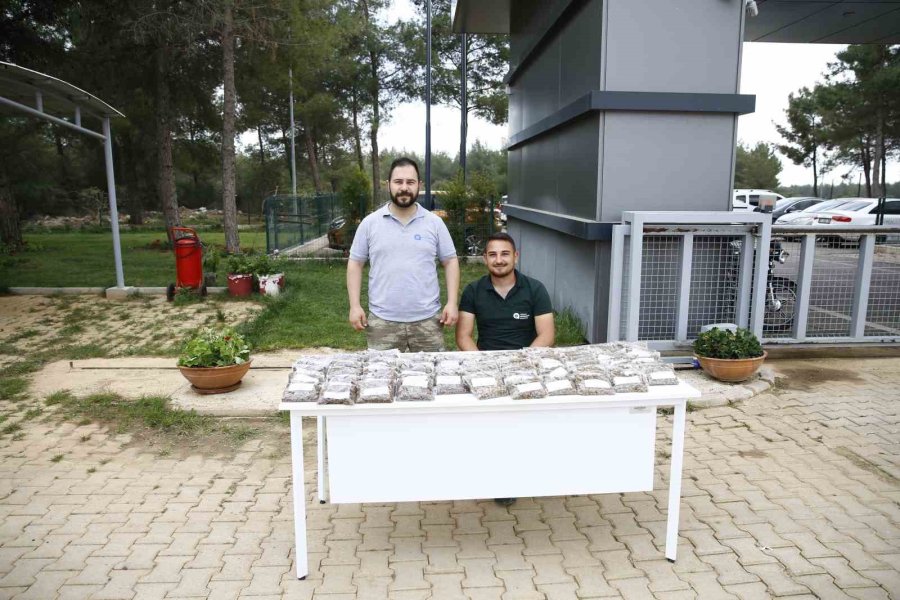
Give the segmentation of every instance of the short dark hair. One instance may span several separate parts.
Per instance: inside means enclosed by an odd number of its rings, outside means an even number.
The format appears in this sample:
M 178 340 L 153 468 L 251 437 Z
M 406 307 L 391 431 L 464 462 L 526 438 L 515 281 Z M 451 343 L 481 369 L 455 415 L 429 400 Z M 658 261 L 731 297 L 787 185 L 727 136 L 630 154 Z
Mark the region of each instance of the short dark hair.
M 408 157 L 403 156 L 395 159 L 391 164 L 389 171 L 389 175 L 388 180 L 392 177 L 393 170 L 398 167 L 407 166 L 411 166 L 416 170 L 417 179 L 421 180 L 419 173 L 419 169 L 418 165 L 416 161 Z
M 486 253 L 488 245 L 491 241 L 501 241 L 508 242 L 512 247 L 514 253 L 516 250 L 516 244 L 514 240 L 508 233 L 502 232 L 497 232 L 490 235 L 485 242 L 484 253 Z

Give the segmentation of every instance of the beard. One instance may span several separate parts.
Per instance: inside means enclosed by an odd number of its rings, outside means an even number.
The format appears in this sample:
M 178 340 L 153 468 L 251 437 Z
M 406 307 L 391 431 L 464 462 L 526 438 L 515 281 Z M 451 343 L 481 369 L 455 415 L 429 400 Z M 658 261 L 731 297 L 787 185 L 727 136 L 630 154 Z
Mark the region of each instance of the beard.
M 392 203 L 401 208 L 407 208 L 411 206 L 416 200 L 416 194 L 409 192 L 399 192 L 396 194 L 391 193 L 390 195 Z
M 496 266 L 492 264 L 488 265 L 488 269 L 491 274 L 496 277 L 504 277 L 510 274 L 514 270 L 515 266 L 514 262 L 511 261 L 502 266 Z

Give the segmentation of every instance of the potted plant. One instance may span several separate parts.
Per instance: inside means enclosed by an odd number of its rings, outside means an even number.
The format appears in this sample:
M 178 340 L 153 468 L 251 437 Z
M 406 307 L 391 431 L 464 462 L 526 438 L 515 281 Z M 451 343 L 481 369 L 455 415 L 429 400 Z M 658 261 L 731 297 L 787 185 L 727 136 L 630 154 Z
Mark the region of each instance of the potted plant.
M 231 327 L 212 328 L 206 327 L 198 330 L 183 345 L 177 363 L 181 372 L 191 383 L 194 390 L 202 394 L 223 393 L 237 388 L 251 364 L 249 343 Z
M 251 263 L 247 256 L 242 254 L 231 254 L 226 257 L 227 282 L 229 293 L 233 296 L 250 296 L 253 286 L 252 287 L 253 272 Z
M 714 328 L 699 334 L 693 345 L 693 349 L 702 369 L 713 378 L 728 382 L 744 381 L 752 376 L 759 370 L 767 355 L 756 336 L 750 330 L 738 328 L 733 330 Z
M 272 257 L 262 252 L 251 259 L 252 270 L 258 281 L 258 288 L 260 293 L 266 295 L 277 295 L 284 287 L 284 274 L 281 265 L 281 260 L 277 257 Z

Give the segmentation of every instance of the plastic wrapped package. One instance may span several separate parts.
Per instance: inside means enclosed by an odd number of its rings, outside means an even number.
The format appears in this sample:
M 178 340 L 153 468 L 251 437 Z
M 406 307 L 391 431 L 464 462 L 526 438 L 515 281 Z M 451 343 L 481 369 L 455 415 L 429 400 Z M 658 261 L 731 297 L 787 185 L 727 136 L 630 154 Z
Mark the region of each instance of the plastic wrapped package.
M 604 378 L 598 376 L 596 377 L 589 376 L 584 378 L 580 378 L 576 380 L 576 388 L 579 395 L 609 395 L 615 392 L 610 382 Z
M 328 382 L 322 389 L 319 398 L 319 404 L 346 404 L 344 405 L 354 404 L 354 388 L 352 383 L 336 382 Z
M 541 370 L 545 372 L 554 370 L 563 367 L 563 362 L 555 358 L 548 357 L 546 358 L 541 358 L 539 362 L 539 366 Z
M 675 371 L 665 369 L 655 370 L 650 369 L 645 375 L 648 385 L 652 386 L 663 385 L 678 385 L 678 379 L 674 372 Z
M 510 395 L 514 400 L 543 398 L 547 396 L 547 391 L 544 385 L 541 381 L 533 381 L 529 382 L 516 384 L 509 386 Z
M 547 392 L 547 396 L 553 396 L 574 395 L 577 393 L 575 385 L 570 379 L 564 378 L 560 379 L 544 379 L 544 386 Z
M 643 392 L 647 392 L 647 385 L 641 375 L 636 373 L 635 374 L 621 375 L 615 375 L 612 380 L 613 386 L 616 393 Z
M 435 375 L 460 375 L 462 372 L 462 367 L 459 360 L 438 360 L 435 366 Z
M 504 397 L 508 395 L 507 388 L 495 376 L 488 373 L 478 372 L 480 373 L 473 373 L 464 379 L 470 393 L 480 400 L 484 400 Z
M 437 374 L 435 377 L 434 394 L 439 395 L 464 394 L 467 392 L 461 375 L 445 375 Z
M 326 380 L 327 382 L 344 383 L 354 384 L 360 376 L 356 371 L 336 371 L 334 372 L 329 372 Z
M 661 385 L 678 385 L 678 379 L 671 364 L 654 362 L 656 363 L 641 365 L 641 370 L 643 374 L 644 378 L 648 385 L 652 386 Z
M 434 395 L 430 383 L 429 377 L 423 376 L 405 376 L 400 379 L 395 396 L 395 401 L 430 401 L 434 399 Z
M 376 362 L 390 362 L 396 360 L 401 354 L 398 349 L 391 349 L 389 350 L 366 350 L 364 354 L 365 357 L 368 362 L 378 361 Z
M 369 362 L 363 369 L 363 373 L 366 375 L 385 377 L 390 377 L 394 371 L 394 367 L 392 364 L 385 362 Z
M 295 370 L 291 373 L 290 379 L 292 382 L 321 383 L 325 377 L 323 372 L 309 370 L 304 368 L 305 369 Z
M 297 381 L 291 380 L 288 384 L 283 395 L 283 401 L 288 402 L 314 402 L 318 400 L 319 393 L 317 383 L 313 382 Z
M 570 374 L 568 370 L 564 366 L 560 366 L 551 370 L 543 372 L 542 374 L 545 381 L 550 380 L 555 380 L 568 379 Z
M 401 359 L 396 362 L 395 367 L 399 372 L 413 372 L 429 374 L 434 373 L 434 367 L 433 363 L 419 359 L 415 360 Z
M 392 387 L 392 381 L 388 378 L 372 378 L 364 378 L 359 384 L 359 388 L 356 400 L 357 404 L 368 403 L 388 403 L 393 401 Z
M 504 384 L 508 387 L 524 383 L 533 382 L 540 382 L 540 377 L 536 371 L 532 370 L 520 370 L 506 374 L 504 378 Z

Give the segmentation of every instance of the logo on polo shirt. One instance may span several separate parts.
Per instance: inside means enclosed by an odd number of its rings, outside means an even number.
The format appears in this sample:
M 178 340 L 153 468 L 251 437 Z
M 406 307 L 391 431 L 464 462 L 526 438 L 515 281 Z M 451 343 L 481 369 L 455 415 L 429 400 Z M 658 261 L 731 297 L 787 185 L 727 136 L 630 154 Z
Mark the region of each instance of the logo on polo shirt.
M 527 313 L 513 313 L 513 318 L 517 320 L 526 320 L 531 316 Z
M 419 234 L 415 234 L 414 237 L 415 240 L 420 241 L 422 238 L 423 237 Z

